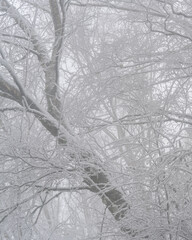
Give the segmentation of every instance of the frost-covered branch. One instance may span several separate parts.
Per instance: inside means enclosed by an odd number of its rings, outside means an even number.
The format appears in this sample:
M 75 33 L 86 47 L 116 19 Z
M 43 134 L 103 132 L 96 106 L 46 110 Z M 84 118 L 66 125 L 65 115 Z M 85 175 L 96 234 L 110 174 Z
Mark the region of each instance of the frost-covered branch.
M 40 188 L 44 191 L 49 191 L 64 192 L 78 192 L 80 190 L 90 190 L 90 188 L 85 186 L 81 187 L 82 186 L 76 187 L 46 187 L 38 185 L 35 185 L 35 187 Z

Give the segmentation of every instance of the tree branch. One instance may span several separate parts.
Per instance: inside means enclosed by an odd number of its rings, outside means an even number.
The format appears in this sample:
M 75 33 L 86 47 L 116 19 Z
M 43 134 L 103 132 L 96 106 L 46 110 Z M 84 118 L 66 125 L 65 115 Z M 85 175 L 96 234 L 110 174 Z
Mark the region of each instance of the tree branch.
M 51 59 L 49 62 L 46 69 L 45 68 L 46 85 L 45 89 L 48 106 L 48 112 L 58 120 L 60 119 L 60 110 L 61 106 L 59 93 L 58 89 L 59 81 L 59 66 L 60 58 L 62 51 L 62 45 L 64 36 L 65 18 L 65 12 L 60 9 L 58 1 L 56 0 L 55 1 L 49 0 L 49 3 L 51 11 L 51 16 L 53 21 L 54 29 L 54 39 Z
M 76 192 L 80 190 L 90 190 L 90 188 L 85 186 L 81 187 L 73 187 L 69 188 L 65 187 L 61 187 L 55 188 L 51 187 L 47 187 L 36 185 L 35 186 L 35 187 L 40 188 L 42 188 L 44 192 L 45 191 L 52 191 L 67 192 Z
M 117 10 L 130 12 L 143 14 L 145 15 L 149 15 L 162 18 L 166 18 L 166 15 L 159 13 L 150 11 L 146 11 L 146 9 L 142 10 L 143 9 L 131 8 L 125 7 L 114 5 L 116 4 L 108 3 L 105 4 L 101 3 L 83 3 L 79 1 L 71 1 L 70 5 L 74 6 L 83 7 L 92 7 L 103 8 Z
M 15 21 L 20 27 L 23 31 L 31 40 L 32 43 L 34 47 L 34 50 L 37 51 L 37 55 L 39 60 L 41 64 L 45 67 L 47 63 L 49 60 L 49 58 L 47 54 L 47 50 L 43 44 L 41 42 L 40 38 L 36 33 L 30 22 L 19 13 L 17 9 L 6 0 L 1 0 L 3 5 L 6 9 L 8 15 L 15 20 Z

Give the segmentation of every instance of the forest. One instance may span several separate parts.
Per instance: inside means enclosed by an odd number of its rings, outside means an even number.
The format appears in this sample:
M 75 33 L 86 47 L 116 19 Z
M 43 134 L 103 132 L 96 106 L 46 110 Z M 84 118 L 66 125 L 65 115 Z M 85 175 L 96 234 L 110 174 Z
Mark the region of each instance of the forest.
M 6 0 L 0 0 L 0 240 L 188 240 L 192 240 L 192 58 L 192 1 L 188 0 Z

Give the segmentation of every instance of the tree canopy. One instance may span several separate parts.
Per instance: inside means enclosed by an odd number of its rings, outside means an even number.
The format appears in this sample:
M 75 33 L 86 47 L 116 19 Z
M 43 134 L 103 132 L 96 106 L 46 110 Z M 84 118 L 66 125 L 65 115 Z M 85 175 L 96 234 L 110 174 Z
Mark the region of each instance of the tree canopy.
M 0 224 L 0 240 L 69 240 L 83 240 L 87 239 L 108 240 L 136 239 L 161 240 L 192 240 L 192 189 L 192 129 L 192 81 L 191 77 L 192 5 L 190 0 L 44 0 L 0 0 Z

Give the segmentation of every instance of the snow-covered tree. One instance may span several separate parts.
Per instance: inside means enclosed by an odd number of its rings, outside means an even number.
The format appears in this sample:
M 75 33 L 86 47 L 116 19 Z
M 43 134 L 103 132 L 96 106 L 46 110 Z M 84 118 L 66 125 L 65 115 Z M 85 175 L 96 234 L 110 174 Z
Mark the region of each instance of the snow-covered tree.
M 111 240 L 124 239 L 173 240 L 192 239 L 192 217 L 191 197 L 192 168 L 191 155 L 192 133 L 191 129 L 192 119 L 191 41 L 192 3 L 188 0 L 43 0 L 0 0 L 0 203 L 0 240 L 15 240 L 58 240 L 62 239 L 81 240 L 86 239 Z

